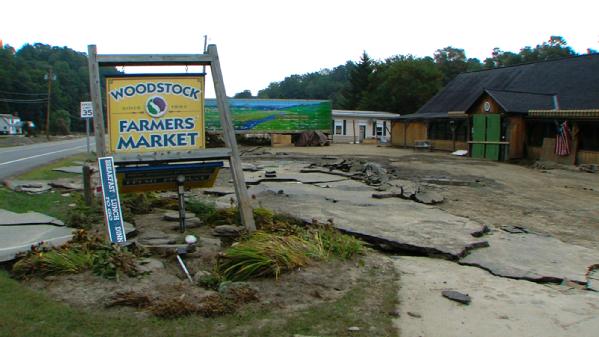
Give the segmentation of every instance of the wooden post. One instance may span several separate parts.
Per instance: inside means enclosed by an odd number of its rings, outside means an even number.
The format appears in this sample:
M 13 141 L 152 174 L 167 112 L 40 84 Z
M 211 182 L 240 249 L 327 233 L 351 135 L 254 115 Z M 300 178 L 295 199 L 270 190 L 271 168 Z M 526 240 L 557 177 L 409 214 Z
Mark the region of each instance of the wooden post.
M 93 196 L 91 180 L 92 170 L 89 164 L 85 163 L 83 166 L 82 170 L 83 180 L 83 184 L 84 200 L 86 204 L 86 205 L 91 206 L 92 202 L 92 194 Z
M 253 214 L 242 169 L 240 157 L 235 137 L 230 110 L 227 102 L 227 98 L 219 60 L 216 45 L 208 45 L 208 54 L 212 57 L 211 64 L 211 71 L 213 79 L 218 108 L 220 112 L 220 120 L 226 146 L 231 149 L 231 155 L 229 159 L 233 179 L 242 222 L 248 231 L 252 232 L 256 230 Z
M 89 69 L 90 95 L 93 103 L 94 119 L 94 132 L 96 147 L 96 156 L 101 157 L 106 156 L 104 119 L 103 115 L 101 93 L 99 66 L 97 60 L 97 50 L 96 45 L 88 45 L 88 65 Z

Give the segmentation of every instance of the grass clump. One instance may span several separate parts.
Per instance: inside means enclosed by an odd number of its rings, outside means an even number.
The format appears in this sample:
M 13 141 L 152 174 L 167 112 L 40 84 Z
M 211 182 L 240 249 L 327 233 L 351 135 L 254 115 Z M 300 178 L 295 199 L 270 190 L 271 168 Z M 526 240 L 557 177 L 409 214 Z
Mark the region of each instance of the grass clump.
M 227 249 L 219 258 L 216 268 L 217 272 L 224 280 L 237 281 L 243 281 L 253 278 L 274 276 L 276 279 L 283 272 L 307 265 L 314 260 L 325 260 L 330 258 L 351 259 L 358 255 L 363 254 L 365 249 L 361 241 L 351 236 L 342 233 L 333 227 L 332 223 L 326 224 L 314 223 L 310 225 L 306 225 L 300 220 L 287 215 L 276 214 L 269 210 L 262 208 L 258 208 L 253 211 L 258 231 Z
M 46 252 L 42 251 L 37 251 L 33 252 L 27 257 L 16 262 L 13 266 L 13 271 L 17 277 L 24 277 L 28 275 L 36 274 L 41 276 L 53 274 L 78 273 L 88 269 L 93 265 L 93 256 L 89 253 L 81 250 L 59 249 L 57 250 L 51 250 Z
M 199 308 L 194 304 L 190 302 L 180 298 L 167 298 L 151 305 L 149 309 L 151 313 L 158 317 L 170 319 L 175 318 L 191 315 L 198 312 Z
M 217 266 L 217 269 L 224 279 L 234 281 L 244 281 L 252 278 L 268 276 L 273 276 L 276 278 L 284 271 L 307 265 L 310 261 L 312 257 L 317 257 L 318 249 L 310 242 L 298 236 L 281 236 L 261 231 L 257 231 L 246 240 L 239 243 L 226 250 L 222 256 Z

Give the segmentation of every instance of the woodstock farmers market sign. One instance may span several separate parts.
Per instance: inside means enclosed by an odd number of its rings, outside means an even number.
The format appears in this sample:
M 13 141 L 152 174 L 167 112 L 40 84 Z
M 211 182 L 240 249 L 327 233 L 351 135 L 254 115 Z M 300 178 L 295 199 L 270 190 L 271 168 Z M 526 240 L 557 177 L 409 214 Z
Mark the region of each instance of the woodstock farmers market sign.
M 205 148 L 204 125 L 204 74 L 186 74 L 184 75 L 142 75 L 107 77 L 107 108 L 110 149 L 111 153 L 133 153 L 199 150 Z

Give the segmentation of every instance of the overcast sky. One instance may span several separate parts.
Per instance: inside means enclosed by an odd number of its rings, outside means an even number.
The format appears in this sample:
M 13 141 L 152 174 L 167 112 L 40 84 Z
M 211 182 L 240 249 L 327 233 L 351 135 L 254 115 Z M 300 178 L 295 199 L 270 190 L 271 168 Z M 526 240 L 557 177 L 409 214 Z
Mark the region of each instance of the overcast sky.
M 528 1 L 524 0 L 480 1 L 455 0 L 451 1 L 313 0 L 292 1 L 248 0 L 243 1 L 223 0 L 207 1 L 161 0 L 43 1 L 9 0 L 1 5 L 0 39 L 18 49 L 24 44 L 39 42 L 56 46 L 66 46 L 86 53 L 88 44 L 97 44 L 99 54 L 124 53 L 201 53 L 203 49 L 203 36 L 207 34 L 209 43 L 217 45 L 228 96 L 249 88 L 254 95 L 271 82 L 283 80 L 286 76 L 331 68 L 351 60 L 357 61 L 364 49 L 372 58 L 382 59 L 399 54 L 412 54 L 418 56 L 431 56 L 436 49 L 451 46 L 465 49 L 467 56 L 482 59 L 489 57 L 494 47 L 517 52 L 523 46 L 533 46 L 549 39 L 549 35 L 562 35 L 578 53 L 585 53 L 587 48 L 599 49 L 599 1 Z M 207 85 L 207 96 L 213 96 L 211 85 Z M 136 73 L 140 70 L 129 67 L 124 71 Z

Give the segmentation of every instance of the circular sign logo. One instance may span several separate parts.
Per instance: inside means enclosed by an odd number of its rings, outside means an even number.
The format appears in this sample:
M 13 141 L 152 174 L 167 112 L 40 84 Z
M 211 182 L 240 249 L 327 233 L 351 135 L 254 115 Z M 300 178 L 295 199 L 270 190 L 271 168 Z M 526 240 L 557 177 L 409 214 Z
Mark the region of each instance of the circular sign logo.
M 162 116 L 167 112 L 167 108 L 168 106 L 166 100 L 160 96 L 153 96 L 148 99 L 146 103 L 146 110 L 148 114 L 152 117 L 157 118 Z

